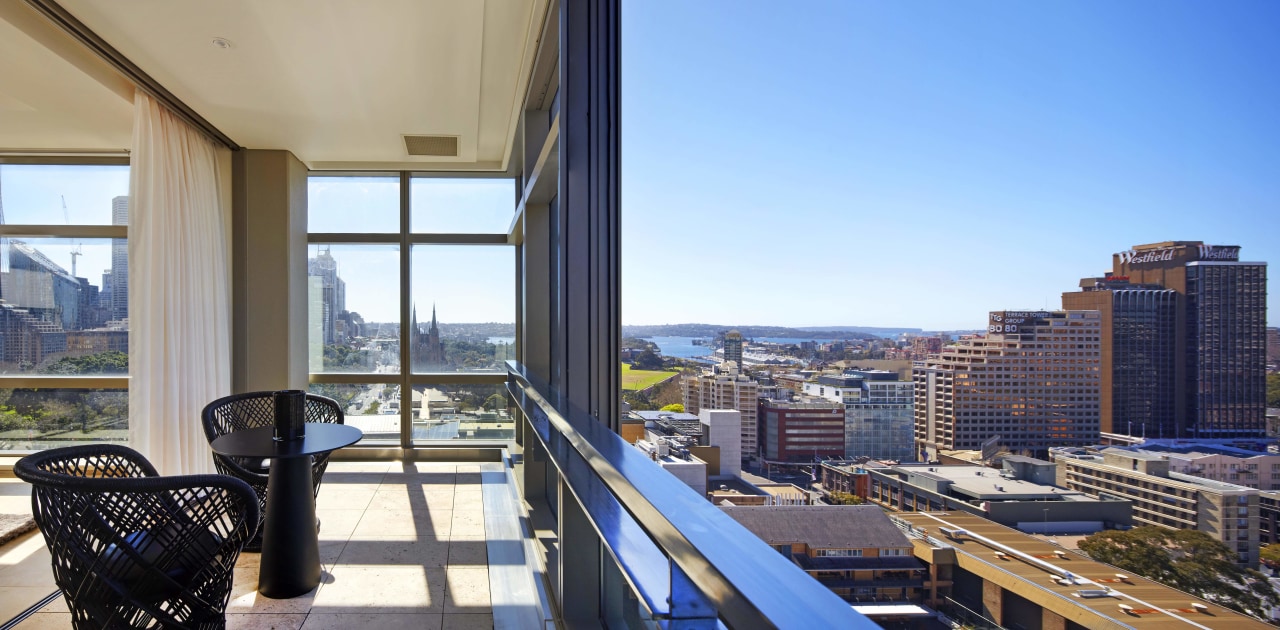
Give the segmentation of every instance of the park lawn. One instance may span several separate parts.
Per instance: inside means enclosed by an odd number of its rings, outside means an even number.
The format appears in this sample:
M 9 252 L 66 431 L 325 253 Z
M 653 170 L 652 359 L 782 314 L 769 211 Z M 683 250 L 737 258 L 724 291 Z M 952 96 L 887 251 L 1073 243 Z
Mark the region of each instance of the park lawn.
M 622 363 L 622 388 L 626 390 L 637 391 L 643 390 L 663 382 L 680 374 L 674 371 L 663 371 L 633 370 L 629 364 Z

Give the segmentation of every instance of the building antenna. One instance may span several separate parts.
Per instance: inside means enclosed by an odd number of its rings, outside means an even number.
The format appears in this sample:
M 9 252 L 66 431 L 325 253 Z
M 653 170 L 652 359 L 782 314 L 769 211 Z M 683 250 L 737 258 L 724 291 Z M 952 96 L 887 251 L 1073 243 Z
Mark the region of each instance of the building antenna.
M 73 277 L 77 277 L 77 261 L 78 257 L 83 255 L 81 242 L 77 241 L 75 247 L 70 253 L 72 261 L 71 268 L 71 274 Z M 62 207 L 64 214 L 64 221 L 68 226 L 70 225 L 68 209 L 65 200 L 65 195 L 60 195 Z

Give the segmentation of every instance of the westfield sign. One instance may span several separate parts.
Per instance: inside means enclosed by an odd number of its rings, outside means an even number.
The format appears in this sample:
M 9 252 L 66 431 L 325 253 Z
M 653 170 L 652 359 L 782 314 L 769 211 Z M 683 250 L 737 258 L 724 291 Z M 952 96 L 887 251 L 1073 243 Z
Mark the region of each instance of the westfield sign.
M 1118 253 L 1117 255 L 1121 264 L 1145 264 L 1168 261 L 1172 261 L 1174 258 L 1175 249 L 1171 248 L 1152 250 L 1140 252 L 1129 250 Z
M 1216 260 L 1237 261 L 1239 257 L 1239 252 L 1240 248 L 1237 246 L 1225 246 L 1203 245 L 1198 245 L 1200 260 Z

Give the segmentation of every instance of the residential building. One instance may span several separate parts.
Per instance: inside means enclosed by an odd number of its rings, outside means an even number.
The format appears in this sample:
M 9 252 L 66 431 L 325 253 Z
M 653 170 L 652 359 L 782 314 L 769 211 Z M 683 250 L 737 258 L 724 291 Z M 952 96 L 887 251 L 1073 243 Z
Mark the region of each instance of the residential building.
M 738 507 L 721 507 L 728 515 L 825 586 L 850 603 L 867 602 L 920 602 L 926 579 L 925 565 L 914 557 L 910 540 L 880 508 L 872 506 L 804 506 Z
M 724 335 L 723 359 L 726 363 L 731 361 L 741 368 L 744 366 L 743 359 L 743 351 L 744 343 L 742 334 L 736 330 L 732 330 Z
M 1168 459 L 1170 471 L 1216 481 L 1268 491 L 1280 491 L 1280 453 L 1252 450 L 1224 444 L 1200 443 L 1184 443 L 1180 441 L 1170 443 L 1150 442 L 1124 450 L 1162 455 Z
M 1131 504 L 1128 500 L 1092 497 L 1083 492 L 1054 486 L 1055 465 L 1051 462 L 1022 457 L 1005 458 L 1003 470 L 971 465 L 940 465 L 918 464 L 888 465 L 870 462 L 862 466 L 869 478 L 867 499 L 872 503 L 896 512 L 962 512 L 972 514 L 1025 532 L 1079 535 L 1090 534 L 1107 529 L 1126 528 L 1133 524 Z
M 1155 285 L 1132 284 L 1125 275 L 1081 279 L 1081 291 L 1062 294 L 1063 309 L 1099 311 L 1101 324 L 1100 403 L 1099 416 L 1101 432 L 1156 438 L 1175 437 L 1179 435 L 1181 408 L 1178 397 L 1182 355 L 1177 352 L 1176 341 L 1179 331 L 1178 293 Z
M 820 481 L 823 491 L 828 494 L 835 492 L 850 494 L 865 500 L 869 497 L 870 479 L 868 473 L 861 465 L 846 461 L 835 462 L 829 461 L 821 464 L 819 468 L 820 474 Z
M 735 410 L 741 413 L 741 453 L 744 460 L 755 458 L 758 454 L 758 384 L 750 377 L 740 372 L 736 363 L 723 363 L 715 368 L 704 371 L 701 375 L 682 377 L 681 382 L 684 408 L 687 413 L 698 414 L 704 409 L 717 410 Z
M 1267 338 L 1266 346 L 1267 348 L 1267 362 L 1272 365 L 1280 369 L 1280 327 L 1269 327 L 1266 332 Z
M 1136 246 L 1113 256 L 1112 274 L 1125 277 L 1135 284 L 1156 285 L 1175 292 L 1178 297 L 1178 333 L 1174 339 L 1179 386 L 1175 393 L 1179 433 L 1175 437 L 1220 438 L 1260 436 L 1265 433 L 1266 263 L 1240 261 L 1240 247 L 1232 245 L 1209 245 L 1199 241 L 1170 241 Z
M 942 351 L 943 344 L 943 340 L 941 336 L 916 336 L 911 339 L 910 359 L 914 361 L 922 361 L 928 358 L 929 354 L 936 354 Z
M 939 451 L 980 450 L 986 441 L 998 439 L 1000 446 L 1016 454 L 1043 455 L 1049 446 L 1095 444 L 1099 438 L 1100 380 L 1100 316 L 1097 311 L 994 311 L 989 314 L 988 332 L 984 337 L 961 340 L 914 368 L 915 445 L 921 459 L 936 461 Z
M 820 398 L 809 397 L 796 400 L 784 401 L 761 398 L 758 405 L 759 436 L 761 455 L 765 460 L 777 462 L 815 462 L 823 458 L 843 456 L 845 449 L 845 416 L 844 405 Z
M 1254 568 L 1258 566 L 1259 536 L 1259 490 L 1240 485 L 1210 480 L 1173 471 L 1165 454 L 1113 448 L 1098 449 L 1059 447 L 1050 450 L 1057 467 L 1057 485 L 1095 497 L 1105 496 L 1126 498 L 1133 502 L 1133 518 L 1135 525 L 1155 525 L 1178 529 L 1196 529 L 1221 541 L 1237 553 L 1241 564 Z

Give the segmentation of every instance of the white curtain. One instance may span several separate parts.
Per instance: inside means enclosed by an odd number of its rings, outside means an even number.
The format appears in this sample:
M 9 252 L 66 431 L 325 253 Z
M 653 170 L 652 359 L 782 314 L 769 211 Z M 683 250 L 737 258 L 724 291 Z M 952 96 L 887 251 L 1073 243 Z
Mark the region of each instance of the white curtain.
M 136 93 L 130 176 L 129 259 L 130 380 L 129 419 L 131 445 L 145 455 L 165 475 L 214 472 L 209 446 L 201 425 L 200 412 L 205 404 L 230 392 L 230 267 L 228 250 L 227 152 L 140 91 Z

